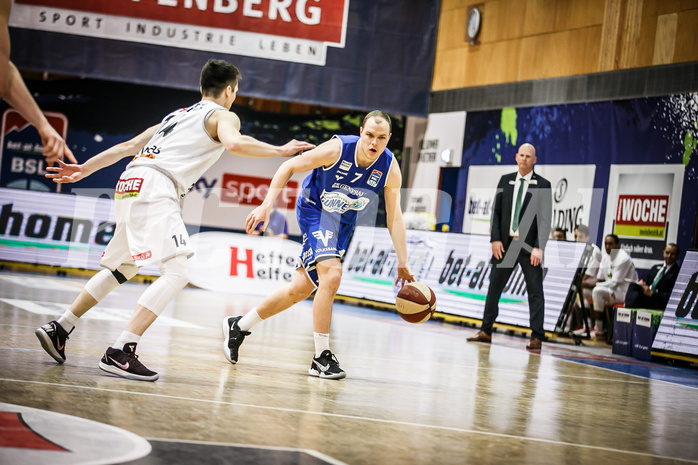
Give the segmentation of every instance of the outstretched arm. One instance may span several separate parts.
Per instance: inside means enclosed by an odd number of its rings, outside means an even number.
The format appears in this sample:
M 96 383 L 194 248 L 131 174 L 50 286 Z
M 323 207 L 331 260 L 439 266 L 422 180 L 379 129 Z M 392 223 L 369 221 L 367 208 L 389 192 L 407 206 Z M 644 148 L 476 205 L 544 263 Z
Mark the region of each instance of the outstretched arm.
M 293 174 L 308 171 L 323 166 L 328 166 L 334 163 L 339 157 L 341 153 L 341 142 L 336 137 L 325 142 L 301 156 L 290 159 L 284 162 L 279 168 L 275 174 L 270 184 L 269 190 L 262 204 L 254 209 L 246 218 L 246 230 L 249 234 L 255 229 L 260 222 L 264 222 L 262 230 L 268 225 L 270 214 L 276 199 Z
M 406 240 L 406 231 L 400 203 L 401 196 L 400 192 L 402 180 L 402 175 L 396 160 L 393 159 L 384 190 L 387 226 L 395 249 L 398 260 L 398 274 L 395 284 L 402 287 L 405 283 L 416 281 L 409 267 L 408 260 Z
M 293 140 L 281 146 L 275 146 L 258 140 L 252 137 L 240 134 L 240 119 L 236 114 L 228 111 L 220 110 L 215 112 L 207 119 L 206 126 L 209 133 L 213 138 L 219 140 L 225 147 L 228 152 L 242 156 L 259 158 L 280 157 L 287 157 L 303 151 L 313 149 L 316 145 L 305 142 Z
M 107 166 L 109 166 L 126 157 L 131 156 L 135 156 L 157 131 L 159 125 L 155 125 L 128 141 L 116 145 L 94 156 L 82 164 L 66 164 L 58 159 L 59 167 L 46 167 L 46 169 L 51 172 L 44 175 L 48 178 L 52 179 L 57 183 L 74 183 Z
M 46 158 L 49 166 L 64 155 L 74 163 L 78 163 L 63 139 L 50 124 L 32 97 L 15 65 L 10 60 L 10 40 L 8 26 L 11 7 L 11 0 L 0 0 L 0 96 L 5 100 L 31 124 L 37 129 L 41 138 L 43 147 L 43 154 Z

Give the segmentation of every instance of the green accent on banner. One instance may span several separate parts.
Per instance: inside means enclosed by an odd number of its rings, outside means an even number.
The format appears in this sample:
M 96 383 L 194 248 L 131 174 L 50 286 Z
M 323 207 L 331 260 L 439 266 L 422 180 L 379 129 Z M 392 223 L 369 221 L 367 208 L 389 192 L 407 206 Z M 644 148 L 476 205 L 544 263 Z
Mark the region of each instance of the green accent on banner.
M 40 242 L 22 241 L 16 240 L 0 239 L 0 246 L 23 247 L 34 247 L 46 249 L 53 249 L 64 250 L 77 249 L 89 251 L 91 248 L 90 246 L 70 245 L 49 244 Z
M 501 112 L 501 118 L 500 127 L 506 138 L 507 143 L 513 146 L 516 146 L 518 137 L 517 124 L 517 113 L 516 108 L 510 107 L 508 108 L 503 108 Z
M 693 152 L 698 145 L 698 139 L 695 138 L 692 131 L 688 130 L 686 134 L 684 140 L 684 151 L 682 159 L 684 165 L 687 166 L 690 160 L 690 158 Z M 696 123 L 697 130 L 698 128 L 698 120 Z
M 620 236 L 641 238 L 664 239 L 665 235 L 665 227 L 661 226 L 630 225 L 629 225 L 615 224 L 614 233 Z
M 349 276 L 353 279 L 364 282 L 381 285 L 392 286 L 394 285 L 394 281 L 389 279 L 372 278 L 357 276 Z
M 678 321 L 677 324 L 691 330 L 698 331 L 698 322 L 694 323 L 695 322 L 690 322 Z
M 486 295 L 479 293 L 463 291 L 454 290 L 446 288 L 441 287 L 440 289 L 445 292 L 456 295 L 473 300 L 484 301 L 486 300 Z M 523 303 L 528 302 L 525 300 L 514 298 L 500 297 L 499 302 L 504 303 Z

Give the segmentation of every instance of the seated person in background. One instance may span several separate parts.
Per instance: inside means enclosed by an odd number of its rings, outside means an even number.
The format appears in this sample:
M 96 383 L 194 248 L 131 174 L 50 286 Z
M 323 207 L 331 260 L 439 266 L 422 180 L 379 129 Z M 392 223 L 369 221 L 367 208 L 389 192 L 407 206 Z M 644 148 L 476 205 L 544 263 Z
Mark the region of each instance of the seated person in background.
M 680 266 L 676 263 L 679 255 L 679 248 L 677 244 L 673 243 L 668 243 L 663 252 L 664 263 L 655 265 L 651 268 L 644 281 L 642 279 L 637 283 L 631 283 L 628 288 L 625 298 L 625 306 L 629 308 L 665 309 L 669 299 L 680 270 Z
M 592 290 L 596 283 L 602 257 L 602 253 L 598 246 L 592 243 L 592 252 L 586 267 L 585 273 L 582 279 L 581 285 L 583 296 L 588 304 L 591 305 L 592 294 Z M 583 224 L 575 226 L 574 235 L 575 242 L 584 242 L 589 243 L 590 233 L 589 227 Z M 575 310 L 576 320 L 580 327 L 573 332 L 577 335 L 586 335 L 586 329 L 581 325 L 582 321 L 581 310 L 578 303 L 575 303 Z M 591 321 L 589 325 L 591 328 Z
M 628 287 L 628 280 L 637 281 L 638 277 L 635 266 L 630 256 L 620 248 L 620 241 L 617 235 L 610 234 L 605 237 L 604 242 L 606 254 L 603 255 L 598 275 L 598 281 L 592 291 L 592 295 L 595 320 L 595 327 L 592 335 L 597 339 L 605 339 L 604 320 L 604 307 L 619 304 L 623 304 Z
M 554 231 L 553 236 L 554 240 L 559 241 L 566 241 L 566 232 L 563 228 L 557 227 L 556 227 Z

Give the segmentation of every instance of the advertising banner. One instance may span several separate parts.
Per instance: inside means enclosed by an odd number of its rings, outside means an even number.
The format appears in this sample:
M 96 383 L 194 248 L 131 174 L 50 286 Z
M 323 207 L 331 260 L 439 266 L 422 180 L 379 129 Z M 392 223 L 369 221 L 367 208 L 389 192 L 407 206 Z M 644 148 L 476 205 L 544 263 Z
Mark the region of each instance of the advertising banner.
M 301 254 L 301 244 L 293 241 L 272 237 L 259 236 L 222 232 L 204 232 L 190 236 L 197 252 L 190 261 L 189 270 L 191 284 L 211 291 L 265 296 L 278 287 L 290 282 L 295 272 L 296 259 Z
M 410 266 L 417 280 L 431 287 L 437 296 L 437 312 L 478 319 L 482 319 L 489 282 L 491 251 L 488 237 L 473 235 L 409 230 L 407 239 Z M 344 261 L 344 275 L 338 294 L 393 304 L 398 289 L 393 285 L 397 271 L 397 261 L 387 229 L 379 228 L 357 227 Z M 546 274 L 544 280 L 545 304 L 545 319 L 544 328 L 548 331 L 554 331 L 585 246 L 585 243 L 549 241 L 545 251 Z M 520 267 L 517 265 L 500 299 L 498 322 L 525 327 L 529 327 L 529 309 L 525 283 Z
M 70 268 L 93 269 L 101 269 L 99 262 L 104 249 L 114 234 L 115 224 L 113 203 L 111 199 L 83 196 L 67 195 L 12 189 L 0 188 L 0 260 Z M 157 275 L 160 271 L 154 266 L 141 268 L 141 274 Z
M 552 228 L 560 227 L 565 230 L 567 241 L 574 241 L 574 228 L 579 224 L 597 226 L 599 219 L 600 209 L 592 208 L 595 202 L 600 203 L 602 198 L 601 190 L 594 195 L 595 165 L 536 165 L 535 171 L 551 182 L 553 202 Z M 469 166 L 463 226 L 463 233 L 483 235 L 490 235 L 490 222 L 497 184 L 502 175 L 514 172 L 518 169 L 515 165 L 496 165 L 492 166 Z
M 19 69 L 90 78 L 198 91 L 200 70 L 207 60 L 217 57 L 233 63 L 242 73 L 239 91 L 241 96 L 365 111 L 380 109 L 392 114 L 427 116 L 439 15 L 439 2 L 412 0 L 397 2 L 376 2 L 372 0 L 15 0 L 9 19 L 13 61 Z
M 461 215 L 479 205 L 480 219 L 488 218 L 482 207 L 490 196 L 474 193 L 476 202 L 466 202 L 466 196 L 471 190 L 470 183 L 481 181 L 481 177 L 470 173 L 474 166 L 513 164 L 516 151 L 522 143 L 530 143 L 536 148 L 537 160 L 536 171 L 542 166 L 558 165 L 595 166 L 595 171 L 579 172 L 585 186 L 589 176 L 594 180 L 591 186 L 603 194 L 598 201 L 595 193 L 588 223 L 592 232 L 591 240 L 598 245 L 603 241 L 602 233 L 611 233 L 620 195 L 641 197 L 623 199 L 627 204 L 651 206 L 653 199 L 658 209 L 660 200 L 642 196 L 669 195 L 666 225 L 642 220 L 626 219 L 619 231 L 629 241 L 635 241 L 644 250 L 644 245 L 661 254 L 661 227 L 665 228 L 666 239 L 676 242 L 682 250 L 689 250 L 694 244 L 694 228 L 698 206 L 698 142 L 698 93 L 688 93 L 656 97 L 556 105 L 547 105 L 468 112 L 463 151 L 463 165 L 458 174 L 458 186 L 454 203 L 454 231 L 474 232 L 471 218 L 468 226 L 462 226 L 466 219 Z M 578 172 L 572 170 L 564 175 L 569 183 L 567 192 L 572 194 Z M 677 181 L 666 180 L 668 190 L 658 191 L 659 185 L 665 185 L 663 174 Z M 558 180 L 546 172 L 540 173 L 550 180 L 554 189 Z M 618 185 L 621 173 L 625 178 L 622 183 L 629 187 L 621 191 Z M 563 208 L 566 224 L 569 211 L 570 206 Z M 632 258 L 646 259 L 633 251 Z M 597 208 L 600 221 L 595 223 Z M 559 213 L 553 223 L 560 223 Z M 614 173 L 610 174 L 611 166 L 616 166 Z M 613 196 L 607 189 L 614 189 Z
M 186 224 L 217 228 L 243 230 L 247 215 L 256 207 L 260 205 L 266 196 L 272 178 L 277 169 L 286 159 L 281 157 L 252 159 L 235 156 L 225 153 L 196 183 L 192 189 L 184 198 L 182 205 L 182 214 Z M 296 219 L 295 204 L 303 180 L 309 173 L 298 173 L 293 176 L 277 199 L 276 209 L 285 216 L 289 235 L 301 235 Z
M 432 114 L 430 113 L 424 138 L 410 186 L 405 212 L 408 218 L 415 215 L 421 215 L 436 223 L 437 206 L 439 202 L 448 202 L 449 212 L 451 199 L 445 199 L 445 193 L 439 191 L 440 171 L 442 167 L 447 166 L 459 167 L 461 164 L 464 130 L 465 132 L 466 111 Z
M 38 30 L 206 51 L 216 48 L 216 52 L 319 65 L 325 65 L 327 46 L 343 47 L 346 33 L 349 0 L 294 0 L 286 2 L 274 2 L 219 0 L 212 1 L 144 0 L 110 0 L 106 2 L 90 0 L 16 0 L 12 14 L 12 25 Z
M 636 267 L 641 268 L 649 268 L 658 262 L 663 261 L 663 251 L 667 243 L 676 241 L 684 173 L 684 165 L 680 164 L 656 165 L 611 165 L 604 232 L 616 234 L 621 240 L 621 247 L 633 257 Z
M 3 111 L 0 136 L 0 187 L 6 187 L 20 189 L 27 189 L 48 192 L 60 192 L 61 185 L 45 178 L 47 164 L 42 153 L 43 147 L 40 135 L 21 114 L 12 108 Z M 68 127 L 68 120 L 64 114 L 53 112 L 45 112 L 45 116 L 54 129 L 65 139 Z
M 683 354 L 698 356 L 698 251 L 693 250 L 687 252 L 681 264 L 681 269 L 667 306 L 663 315 L 653 343 L 651 348 Z

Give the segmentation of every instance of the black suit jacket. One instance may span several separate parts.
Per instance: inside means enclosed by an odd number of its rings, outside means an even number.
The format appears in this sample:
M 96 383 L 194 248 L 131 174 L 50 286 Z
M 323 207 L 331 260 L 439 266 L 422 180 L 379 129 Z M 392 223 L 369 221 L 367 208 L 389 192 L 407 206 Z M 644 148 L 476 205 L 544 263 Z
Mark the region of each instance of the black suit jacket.
M 544 249 L 550 233 L 552 214 L 552 208 L 551 185 L 549 181 L 533 172 L 532 177 L 522 204 L 519 223 L 519 237 L 523 239 L 528 247 L 522 249 L 530 254 L 533 247 Z M 509 229 L 514 208 L 513 203 L 513 196 L 518 172 L 502 176 L 498 184 L 491 221 L 491 242 L 501 241 L 507 251 L 510 243 Z
M 659 299 L 667 303 L 669 299 L 680 270 L 678 263 L 675 263 L 664 275 L 660 280 L 653 294 L 658 296 Z M 653 266 L 648 273 L 644 281 L 648 285 L 652 284 L 663 264 L 659 264 Z
M 640 286 L 636 284 L 631 284 L 628 289 L 625 299 L 625 306 L 629 308 L 663 309 L 666 307 L 675 283 L 680 271 L 680 267 L 677 262 L 668 270 L 660 280 L 652 296 L 646 296 Z M 644 280 L 649 287 L 652 284 L 663 264 L 653 265 Z

